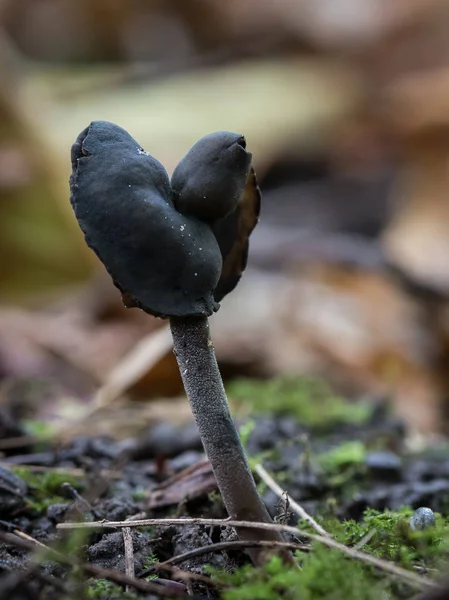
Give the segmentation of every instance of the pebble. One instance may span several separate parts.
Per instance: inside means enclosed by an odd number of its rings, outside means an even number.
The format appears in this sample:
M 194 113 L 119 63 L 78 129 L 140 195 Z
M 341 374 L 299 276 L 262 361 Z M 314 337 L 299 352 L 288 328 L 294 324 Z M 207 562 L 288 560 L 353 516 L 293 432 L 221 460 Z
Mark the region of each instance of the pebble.
M 423 530 L 435 526 L 436 521 L 434 513 L 431 508 L 425 507 L 421 507 L 414 511 L 414 512 L 410 519 L 410 526 L 412 530 Z

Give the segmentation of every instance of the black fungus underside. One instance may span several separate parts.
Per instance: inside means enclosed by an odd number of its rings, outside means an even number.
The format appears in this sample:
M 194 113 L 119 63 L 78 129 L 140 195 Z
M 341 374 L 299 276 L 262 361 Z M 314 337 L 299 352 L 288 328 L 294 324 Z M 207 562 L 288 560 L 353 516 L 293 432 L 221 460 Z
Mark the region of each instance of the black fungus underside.
M 231 214 L 215 223 L 212 228 L 221 250 L 223 262 L 222 274 L 214 294 L 215 301 L 219 302 L 236 287 L 242 276 L 247 264 L 249 249 L 249 237 L 259 220 L 261 201 L 261 194 L 257 182 L 255 171 L 251 168 L 247 181 L 236 208 Z

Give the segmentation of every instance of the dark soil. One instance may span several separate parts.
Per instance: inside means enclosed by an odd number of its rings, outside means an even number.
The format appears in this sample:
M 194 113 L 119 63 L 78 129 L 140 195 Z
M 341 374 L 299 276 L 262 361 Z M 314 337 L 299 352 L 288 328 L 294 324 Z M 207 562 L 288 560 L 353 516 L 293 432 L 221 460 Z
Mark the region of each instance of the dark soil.
M 5 450 L 1 461 L 0 512 L 1 535 L 18 531 L 70 555 L 74 560 L 125 573 L 123 531 L 111 530 L 88 530 L 82 539 L 69 531 L 56 530 L 57 523 L 76 520 L 123 520 L 136 515 L 151 517 L 195 516 L 225 518 L 226 514 L 203 454 L 196 428 L 191 425 L 179 429 L 162 422 L 139 438 L 120 441 L 79 437 L 62 446 L 40 441 L 39 446 Z M 258 458 L 284 489 L 311 514 L 320 518 L 334 514 L 340 520 L 361 519 L 366 508 L 395 510 L 407 504 L 415 509 L 423 505 L 445 515 L 449 504 L 449 463 L 445 450 L 439 448 L 416 455 L 406 454 L 403 427 L 388 417 L 384 409 L 378 409 L 366 425 L 341 424 L 327 431 L 308 432 L 290 416 L 257 416 L 246 444 L 249 455 Z M 124 589 L 105 582 L 106 577 L 86 575 L 82 569 L 60 565 L 46 555 L 38 568 L 33 565 L 30 551 L 3 537 L 0 546 L 0 598 L 16 599 L 91 598 L 125 598 Z M 232 538 L 230 530 L 202 526 L 132 528 L 135 572 L 145 582 L 153 565 L 189 550 Z M 246 551 L 240 549 L 203 555 L 177 565 L 181 569 L 197 575 L 206 575 L 206 563 L 228 571 L 249 562 Z M 219 590 L 201 581 L 171 582 L 171 572 L 154 572 L 152 581 L 175 593 L 194 593 L 197 597 L 219 598 Z M 263 497 L 273 517 L 296 524 L 297 517 L 285 515 L 285 505 L 270 490 L 264 489 Z M 21 433 L 21 423 L 11 423 L 2 440 Z M 333 453 L 336 448 L 346 448 L 350 454 L 345 458 Z M 137 597 L 156 598 L 161 596 L 136 591 Z

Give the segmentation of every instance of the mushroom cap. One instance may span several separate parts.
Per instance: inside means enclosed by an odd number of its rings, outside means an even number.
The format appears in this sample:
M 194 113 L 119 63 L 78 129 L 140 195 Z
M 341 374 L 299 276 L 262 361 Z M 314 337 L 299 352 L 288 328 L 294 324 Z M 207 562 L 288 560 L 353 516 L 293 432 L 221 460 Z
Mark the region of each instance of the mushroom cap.
M 173 175 L 178 192 L 173 192 L 167 173 L 158 161 L 143 150 L 125 130 L 109 122 L 95 121 L 81 133 L 72 147 L 71 203 L 88 245 L 97 254 L 121 292 L 125 307 L 136 306 L 153 315 L 164 317 L 208 316 L 219 308 L 218 302 L 237 285 L 247 262 L 249 236 L 257 222 L 260 205 L 260 195 L 254 171 L 251 167 L 251 154 L 245 150 L 245 141 L 242 135 L 222 131 L 202 138 L 183 159 Z
M 155 159 L 142 150 L 138 143 L 123 129 L 111 123 L 98 121 L 93 123 L 81 133 L 72 148 L 71 202 L 87 243 L 103 263 L 122 295 L 126 307 L 136 306 L 155 316 L 208 316 L 219 308 L 212 295 L 221 274 L 222 262 L 220 249 L 209 226 L 195 218 L 189 218 L 176 211 L 172 203 L 169 179 L 164 167 Z
M 181 160 L 172 174 L 171 183 L 173 191 L 173 201 L 178 211 L 187 215 L 192 215 L 206 222 L 212 223 L 230 214 L 236 207 L 248 177 L 251 166 L 252 154 L 246 151 L 246 141 L 244 136 L 236 133 L 221 131 L 204 136 L 195 144 Z

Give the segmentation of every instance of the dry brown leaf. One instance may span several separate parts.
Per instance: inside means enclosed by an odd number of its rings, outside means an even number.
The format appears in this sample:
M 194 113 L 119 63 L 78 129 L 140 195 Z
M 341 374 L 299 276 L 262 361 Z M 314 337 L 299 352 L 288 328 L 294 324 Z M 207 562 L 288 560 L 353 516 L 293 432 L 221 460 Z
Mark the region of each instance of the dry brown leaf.
M 402 150 L 402 163 L 394 190 L 395 214 L 384 235 L 383 242 L 391 261 L 398 265 L 410 278 L 443 294 L 449 293 L 449 270 L 446 258 L 449 254 L 449 203 L 448 199 L 449 179 L 449 143 L 447 139 L 449 124 L 447 109 L 449 101 L 449 67 L 438 69 L 433 69 L 422 74 L 403 77 L 385 91 L 385 99 L 389 112 L 391 125 L 395 128 Z
M 426 309 L 408 295 L 395 280 L 381 273 L 357 270 L 332 265 L 310 266 L 297 272 L 270 274 L 248 270 L 240 285 L 218 313 L 211 320 L 212 335 L 219 360 L 244 364 L 257 363 L 268 374 L 284 373 L 309 374 L 325 377 L 342 391 L 358 394 L 370 393 L 391 398 L 397 413 L 410 425 L 427 432 L 440 429 L 441 378 L 435 367 L 435 359 L 442 350 L 426 317 Z
M 150 491 L 148 505 L 149 510 L 175 505 L 204 496 L 217 489 L 217 484 L 209 461 L 205 459 L 185 469 L 171 477 L 155 488 Z
M 108 405 L 127 391 L 152 370 L 165 356 L 172 348 L 172 338 L 168 324 L 164 326 L 141 339 L 133 349 L 127 354 L 121 360 L 113 369 L 95 395 L 92 407 L 95 410 L 99 409 Z

